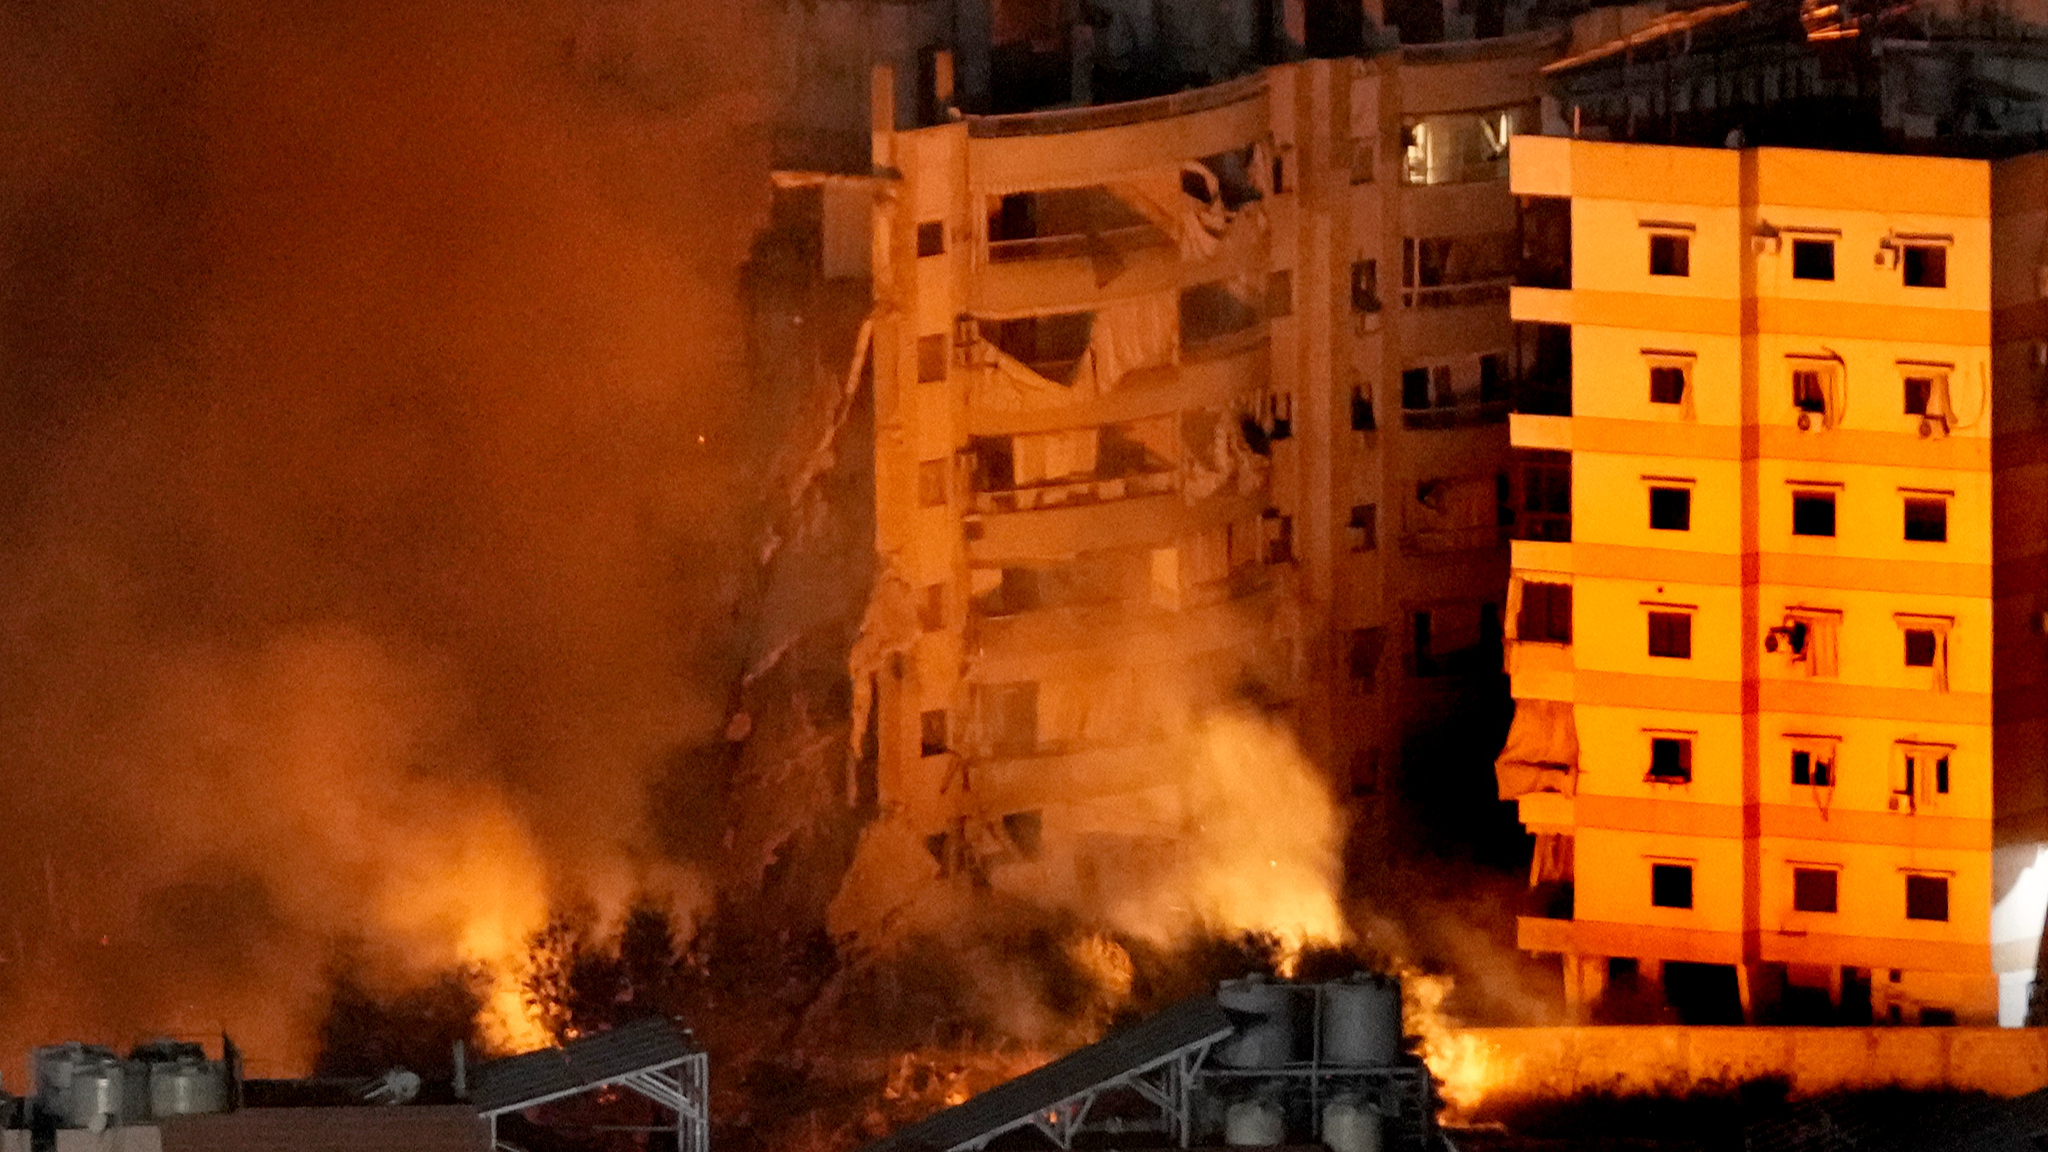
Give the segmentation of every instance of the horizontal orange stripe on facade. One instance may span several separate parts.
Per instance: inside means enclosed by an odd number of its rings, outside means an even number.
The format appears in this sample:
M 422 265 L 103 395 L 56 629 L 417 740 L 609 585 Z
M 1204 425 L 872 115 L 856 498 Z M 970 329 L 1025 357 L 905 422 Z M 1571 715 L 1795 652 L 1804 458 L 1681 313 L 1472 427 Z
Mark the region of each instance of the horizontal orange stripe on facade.
M 1763 804 L 1758 805 L 1759 829 L 1762 838 L 1791 839 L 1979 851 L 1992 847 L 1991 820 L 1839 809 L 1825 814 L 1811 806 Z M 1744 838 L 1743 810 L 1739 806 L 1664 799 L 1579 794 L 1575 801 L 1576 827 L 1732 839 Z
M 1757 680 L 1757 711 L 1803 713 L 1832 716 L 1888 718 L 1911 722 L 1989 725 L 1991 716 L 1989 694 L 1925 691 L 1818 681 L 1817 680 Z M 1576 669 L 1573 696 L 1575 703 L 1685 712 L 1740 714 L 1744 711 L 1742 683 L 1733 681 Z
M 1790 426 L 1752 425 L 1757 434 L 1757 452 L 1761 458 L 1898 467 L 1919 470 L 1988 471 L 1992 465 L 1992 441 L 1983 437 L 1920 437 L 1914 427 L 1895 432 L 1842 428 L 1804 432 Z M 1608 417 L 1570 416 L 1572 451 L 1610 454 L 1738 461 L 1743 455 L 1741 427 L 1681 421 L 1650 421 Z
M 1523 951 L 1595 956 L 1620 956 L 1675 961 L 1733 964 L 1745 959 L 1742 933 L 1597 921 L 1569 921 L 1522 917 L 1518 919 L 1517 944 Z M 1891 938 L 1757 932 L 1753 951 L 1760 960 L 1979 974 L 1990 972 L 1991 950 L 1988 944 Z
M 1606 291 L 1593 289 L 1571 289 L 1563 300 L 1551 300 L 1544 317 L 1523 316 L 1517 309 L 1513 318 L 1555 320 L 1561 310 L 1573 325 L 1652 331 L 1732 336 L 1746 334 L 1811 335 L 1840 340 L 1859 339 L 1953 346 L 1959 350 L 1989 350 L 1993 319 L 1989 309 L 1924 307 L 1843 301 Z
M 1766 552 L 1753 554 L 1758 584 L 1912 594 L 1937 593 L 1946 596 L 1991 596 L 1993 571 L 1989 565 Z M 1733 586 L 1743 583 L 1743 556 L 1738 554 L 1577 542 L 1572 547 L 1572 573 L 1578 576 L 1693 584 Z

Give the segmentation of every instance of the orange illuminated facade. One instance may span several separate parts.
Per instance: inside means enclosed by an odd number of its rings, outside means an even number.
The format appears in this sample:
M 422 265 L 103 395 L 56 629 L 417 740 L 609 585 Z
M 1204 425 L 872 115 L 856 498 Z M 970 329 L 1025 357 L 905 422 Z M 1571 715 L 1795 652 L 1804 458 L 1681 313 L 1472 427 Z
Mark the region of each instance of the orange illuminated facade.
M 2018 1021 L 2032 975 L 2042 919 L 2030 872 L 2040 764 L 2038 719 L 2025 720 L 2034 750 L 2016 753 L 2004 717 L 2039 681 L 2038 591 L 2014 590 L 2041 567 L 2040 467 L 2008 450 L 2029 439 L 2003 408 L 2038 405 L 2034 345 L 1994 338 L 1994 284 L 2036 318 L 2041 213 L 2031 214 L 2032 241 L 1994 221 L 1994 186 L 2040 185 L 2038 161 L 1989 162 L 1768 149 L 1697 149 L 1521 136 L 1511 159 L 1528 257 L 1511 309 L 1527 339 L 1550 349 L 1551 400 L 1511 417 L 1526 491 L 1570 512 L 1525 524 L 1513 546 L 1507 652 L 1518 716 L 1499 765 L 1501 790 L 1539 841 L 1532 881 L 1541 907 L 1519 922 L 1522 948 L 1563 956 L 1568 999 L 1584 1012 L 1637 986 L 1762 1020 L 1857 1019 L 1911 1023 Z

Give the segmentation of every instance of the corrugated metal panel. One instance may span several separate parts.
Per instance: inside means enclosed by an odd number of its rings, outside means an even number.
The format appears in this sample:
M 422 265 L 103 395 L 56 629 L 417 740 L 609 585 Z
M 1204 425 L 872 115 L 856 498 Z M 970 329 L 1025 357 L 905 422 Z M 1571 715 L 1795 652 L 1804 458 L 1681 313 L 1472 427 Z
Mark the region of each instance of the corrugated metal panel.
M 917 1148 L 947 1150 L 1048 1110 L 1062 1102 L 1135 1069 L 1142 1068 L 1182 1050 L 1219 1040 L 1233 1033 L 1233 1023 L 1213 998 L 1203 997 L 1181 1002 L 1090 1045 L 869 1145 L 868 1152 L 896 1152 Z
M 430 1106 L 252 1109 L 232 1113 L 167 1119 L 160 1124 L 163 1152 L 487 1152 L 487 1125 L 472 1107 Z
M 500 1113 L 581 1089 L 605 1083 L 629 1074 L 672 1064 L 700 1052 L 669 1020 L 650 1018 L 623 1025 L 606 1032 L 579 1038 L 560 1048 L 544 1049 L 481 1064 L 475 1071 L 471 1099 L 482 1113 Z

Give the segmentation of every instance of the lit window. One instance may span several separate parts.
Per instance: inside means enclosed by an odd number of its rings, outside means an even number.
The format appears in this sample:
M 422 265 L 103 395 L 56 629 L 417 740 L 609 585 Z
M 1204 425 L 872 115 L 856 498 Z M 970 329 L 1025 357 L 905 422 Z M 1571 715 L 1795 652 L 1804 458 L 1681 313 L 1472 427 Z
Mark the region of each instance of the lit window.
M 1947 921 L 1949 917 L 1949 884 L 1946 876 L 1906 875 L 1906 917 L 1913 920 L 1934 921 Z
M 1689 865 L 1657 863 L 1652 865 L 1652 904 L 1658 907 L 1688 909 L 1693 908 L 1693 868 Z
M 1792 498 L 1792 531 L 1794 535 L 1825 537 L 1835 536 L 1836 516 L 1834 493 L 1826 492 L 1795 492 Z
M 1653 233 L 1650 237 L 1650 274 L 1656 276 L 1689 277 L 1689 237 L 1681 234 Z
M 1831 281 L 1835 278 L 1835 246 L 1832 240 L 1793 240 L 1793 277 L 1797 279 Z
M 1820 868 L 1795 868 L 1793 878 L 1794 910 L 1803 912 L 1834 913 L 1838 911 L 1838 874 L 1834 869 Z

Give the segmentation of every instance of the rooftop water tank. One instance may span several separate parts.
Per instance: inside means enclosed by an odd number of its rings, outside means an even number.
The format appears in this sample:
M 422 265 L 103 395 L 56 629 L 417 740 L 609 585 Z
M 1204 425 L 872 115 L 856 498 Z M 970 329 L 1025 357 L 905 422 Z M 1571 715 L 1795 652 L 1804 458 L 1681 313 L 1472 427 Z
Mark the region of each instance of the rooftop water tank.
M 1214 1058 L 1221 1066 L 1242 1068 L 1263 1068 L 1283 1066 L 1291 1061 L 1294 1047 L 1293 1024 L 1294 995 L 1288 986 L 1255 976 L 1220 983 L 1216 1000 L 1232 1017 L 1238 1028 L 1236 1033 L 1216 1046 Z
M 227 1110 L 228 1094 L 225 1069 L 221 1062 L 185 1057 L 172 1061 L 158 1061 L 148 1065 L 149 1114 L 155 1118 L 223 1112 Z
M 109 1049 L 74 1043 L 37 1048 L 34 1057 L 36 1111 L 52 1117 L 58 1127 L 99 1131 L 122 1121 L 125 1071 L 121 1060 Z
M 1284 1117 L 1279 1104 L 1261 1096 L 1232 1103 L 1225 1112 L 1225 1144 L 1234 1147 L 1276 1147 L 1285 1143 Z
M 1361 974 L 1348 980 L 1322 985 L 1322 1063 L 1352 1066 L 1386 1066 L 1396 1062 L 1402 1050 L 1402 1017 L 1401 986 L 1398 980 Z
M 1367 1105 L 1351 1097 L 1340 1097 L 1329 1102 L 1323 1109 L 1322 1121 L 1323 1143 L 1333 1152 L 1381 1152 L 1384 1139 L 1383 1123 L 1379 1113 Z

